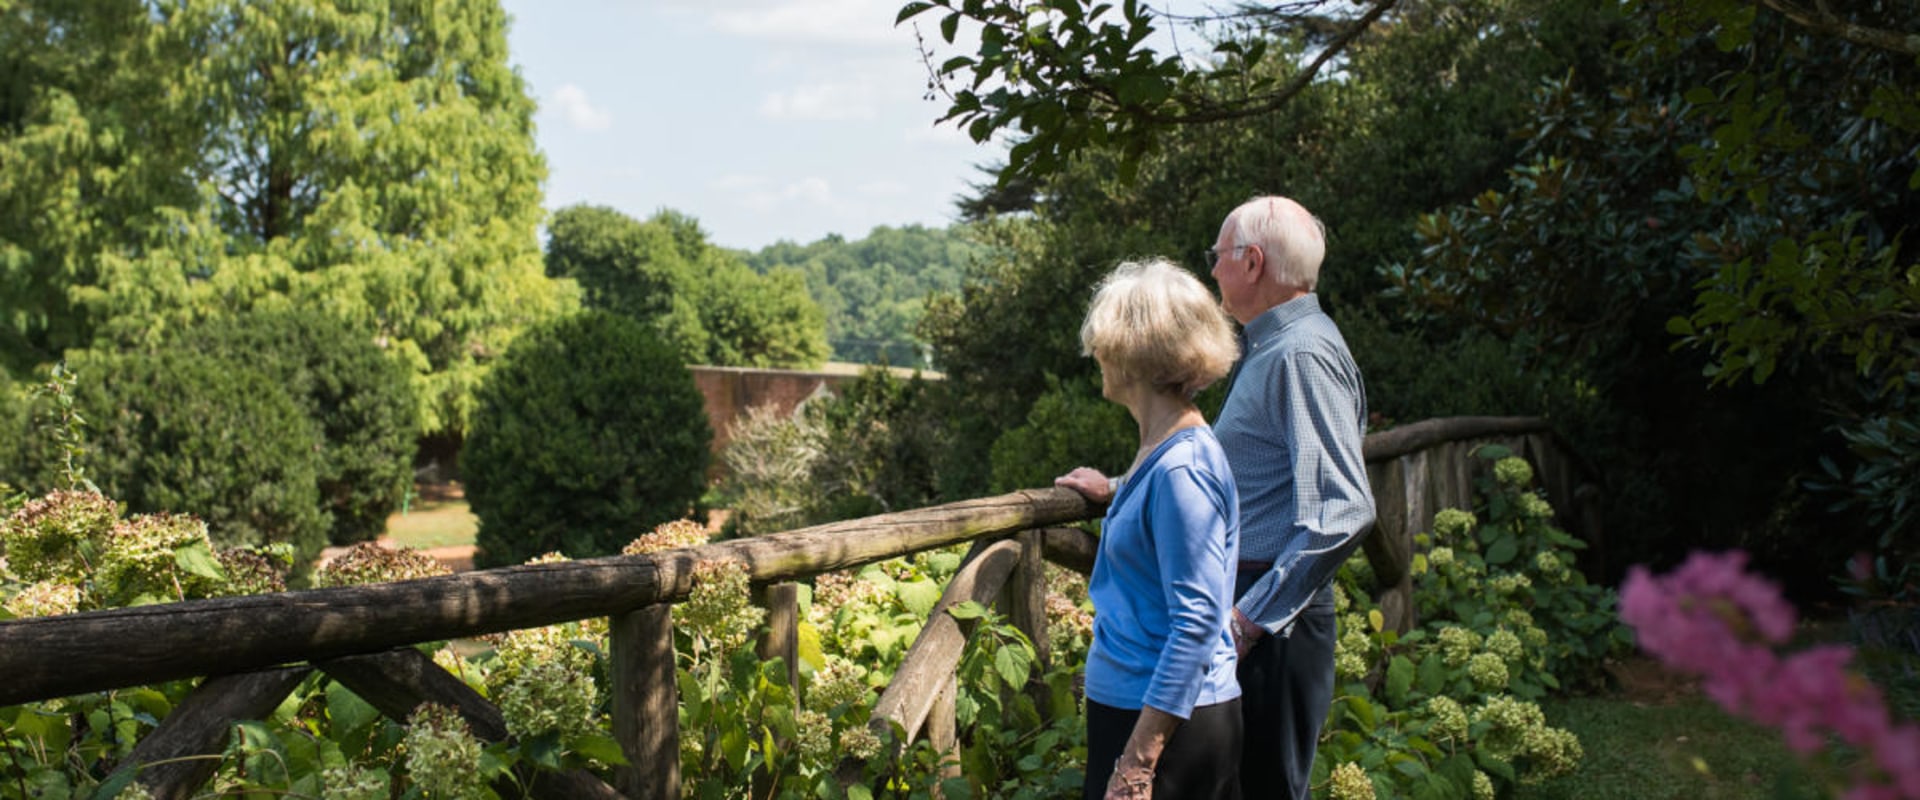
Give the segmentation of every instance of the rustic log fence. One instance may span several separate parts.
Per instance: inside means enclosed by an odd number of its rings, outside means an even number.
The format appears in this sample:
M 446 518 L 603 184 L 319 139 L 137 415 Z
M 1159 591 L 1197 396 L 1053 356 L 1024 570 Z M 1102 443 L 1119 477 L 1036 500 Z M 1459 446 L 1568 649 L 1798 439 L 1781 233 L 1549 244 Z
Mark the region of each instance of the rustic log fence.
M 518 790 L 540 798 L 677 798 L 681 792 L 671 605 L 689 596 L 695 564 L 709 559 L 742 563 L 771 615 L 761 654 L 782 656 L 795 669 L 797 611 L 793 581 L 965 542 L 974 543 L 873 710 L 874 726 L 928 737 L 943 753 L 954 749 L 955 672 L 971 626 L 944 612 L 958 602 L 991 602 L 1034 643 L 1041 666 L 1049 662 L 1043 559 L 1085 573 L 1092 569 L 1095 537 L 1064 524 L 1096 519 L 1101 510 L 1070 490 L 1040 489 L 652 554 L 526 565 L 399 582 L 194 601 L 0 622 L 0 706 L 209 675 L 123 763 L 156 798 L 187 798 L 211 776 L 234 722 L 264 718 L 314 669 L 338 681 L 392 719 L 404 720 L 424 701 L 455 707 L 483 741 L 502 741 L 508 734 L 498 709 L 412 646 L 599 617 L 610 619 L 612 730 L 629 763 L 616 769 L 613 787 L 586 770 L 518 774 Z M 1367 437 L 1365 457 L 1381 514 L 1364 547 L 1393 626 L 1412 627 L 1409 564 L 1413 535 L 1444 505 L 1471 507 L 1472 449 L 1489 442 L 1502 443 L 1534 461 L 1550 498 L 1591 496 L 1544 421 L 1505 418 L 1453 418 L 1420 423 Z M 1594 540 L 1599 531 L 1579 524 L 1580 509 L 1560 508 L 1563 523 Z

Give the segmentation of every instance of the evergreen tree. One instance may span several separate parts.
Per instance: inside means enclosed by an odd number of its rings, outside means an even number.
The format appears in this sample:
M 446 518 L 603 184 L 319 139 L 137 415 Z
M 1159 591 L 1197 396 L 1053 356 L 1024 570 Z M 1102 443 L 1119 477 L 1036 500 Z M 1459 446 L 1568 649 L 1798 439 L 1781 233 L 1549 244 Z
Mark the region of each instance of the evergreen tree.
M 481 366 L 523 326 L 564 310 L 567 298 L 541 275 L 536 233 L 545 167 L 532 139 L 532 99 L 506 59 L 506 17 L 496 0 L 362 4 L 335 0 L 123 0 L 97 3 L 23 2 L 0 8 L 0 155 L 0 322 L 7 361 L 17 366 L 46 362 L 71 347 L 151 348 L 171 329 L 241 309 L 293 304 L 322 308 L 344 321 L 378 330 L 415 376 L 426 431 L 462 431 Z

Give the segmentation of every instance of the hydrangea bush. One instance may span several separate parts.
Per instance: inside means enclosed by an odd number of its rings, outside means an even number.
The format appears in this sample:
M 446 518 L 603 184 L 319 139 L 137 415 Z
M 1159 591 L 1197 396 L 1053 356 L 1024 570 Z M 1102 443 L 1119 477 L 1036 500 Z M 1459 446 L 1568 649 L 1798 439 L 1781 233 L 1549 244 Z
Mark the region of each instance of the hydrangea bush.
M 1492 467 L 1477 484 L 1482 502 L 1477 512 L 1447 508 L 1435 515 L 1431 533 L 1416 536 L 1412 595 L 1418 626 L 1403 634 L 1386 628 L 1385 617 L 1365 588 L 1374 584 L 1363 554 L 1344 564 L 1335 588 L 1340 630 L 1335 649 L 1336 695 L 1313 773 L 1317 796 L 1343 799 L 1468 797 L 1485 800 L 1510 792 L 1512 786 L 1572 772 L 1584 754 L 1572 733 L 1548 725 L 1536 701 L 1561 687 L 1598 681 L 1603 657 L 1626 647 L 1631 639 L 1613 619 L 1614 593 L 1588 583 L 1574 567 L 1573 553 L 1585 545 L 1551 524 L 1552 508 L 1533 488 L 1533 467 L 1504 448 L 1489 446 L 1476 453 Z

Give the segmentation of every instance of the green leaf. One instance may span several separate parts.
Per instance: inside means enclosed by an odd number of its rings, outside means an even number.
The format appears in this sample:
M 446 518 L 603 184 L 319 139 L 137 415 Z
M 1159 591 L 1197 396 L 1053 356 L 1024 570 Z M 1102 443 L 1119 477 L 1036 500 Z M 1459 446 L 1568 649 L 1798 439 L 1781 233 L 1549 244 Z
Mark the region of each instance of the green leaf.
M 381 712 L 342 684 L 335 682 L 329 684 L 325 691 L 327 714 L 334 727 L 334 737 L 343 739 L 363 733 L 382 718 Z
M 967 601 L 952 606 L 947 609 L 947 613 L 959 620 L 968 620 L 979 619 L 987 615 L 987 609 L 976 601 Z
M 1501 565 L 1511 562 L 1518 553 L 1518 544 L 1512 536 L 1503 536 L 1489 547 L 1485 559 L 1489 565 Z
M 952 44 L 955 40 L 957 32 L 957 27 L 960 20 L 960 14 L 956 12 L 947 15 L 940 23 L 941 33 L 943 38 L 947 44 Z
M 931 2 L 918 1 L 908 3 L 901 8 L 896 17 L 895 24 L 896 26 L 910 18 L 919 14 L 935 6 Z
M 1390 660 L 1386 681 L 1386 698 L 1391 705 L 1397 707 L 1404 706 L 1410 689 L 1415 679 L 1415 668 L 1412 662 L 1403 655 L 1396 655 Z
M 723 756 L 733 770 L 738 771 L 744 768 L 749 747 L 747 733 L 743 722 L 736 720 L 729 720 L 727 726 L 721 732 L 719 744 Z
M 175 564 L 191 574 L 216 580 L 224 580 L 226 577 L 213 553 L 209 544 L 202 540 L 177 548 L 174 552 Z
M 923 617 L 930 613 L 941 595 L 941 587 L 933 581 L 924 578 L 899 583 L 896 590 L 896 595 L 903 606 L 914 615 Z
M 629 763 L 618 742 L 610 736 L 597 733 L 591 733 L 575 738 L 568 742 L 568 749 L 579 755 L 596 760 L 609 765 L 620 766 Z
M 138 773 L 137 769 L 130 767 L 124 767 L 114 771 L 97 788 L 90 796 L 94 800 L 113 800 L 134 781 Z
M 851 784 L 846 789 L 848 800 L 873 800 L 872 790 L 863 784 Z
M 1446 668 L 1441 658 L 1430 656 L 1422 659 L 1417 670 L 1418 685 L 1421 692 L 1428 696 L 1434 696 L 1440 694 L 1444 688 L 1448 676 Z
M 1025 685 L 1030 669 L 1030 662 L 1023 650 L 1017 647 L 1003 647 L 996 651 L 994 665 L 1005 685 L 1016 689 Z

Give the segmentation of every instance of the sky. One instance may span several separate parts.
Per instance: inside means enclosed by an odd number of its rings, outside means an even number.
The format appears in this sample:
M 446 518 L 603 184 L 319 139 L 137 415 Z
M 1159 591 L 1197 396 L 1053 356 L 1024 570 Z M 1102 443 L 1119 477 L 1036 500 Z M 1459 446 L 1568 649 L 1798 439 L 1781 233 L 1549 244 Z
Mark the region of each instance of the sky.
M 974 165 L 1000 160 L 1001 146 L 975 144 L 951 123 L 935 126 L 946 105 L 927 98 L 927 76 L 911 22 L 893 27 L 901 0 L 502 0 L 511 18 L 509 54 L 538 103 L 537 141 L 547 160 L 546 207 L 551 210 L 579 203 L 609 206 L 641 220 L 667 208 L 696 217 L 716 245 L 754 251 L 782 239 L 807 244 L 834 232 L 852 240 L 863 238 L 876 226 L 945 226 L 954 221 L 955 199 L 985 177 Z M 940 42 L 931 16 L 921 26 L 930 42 Z

